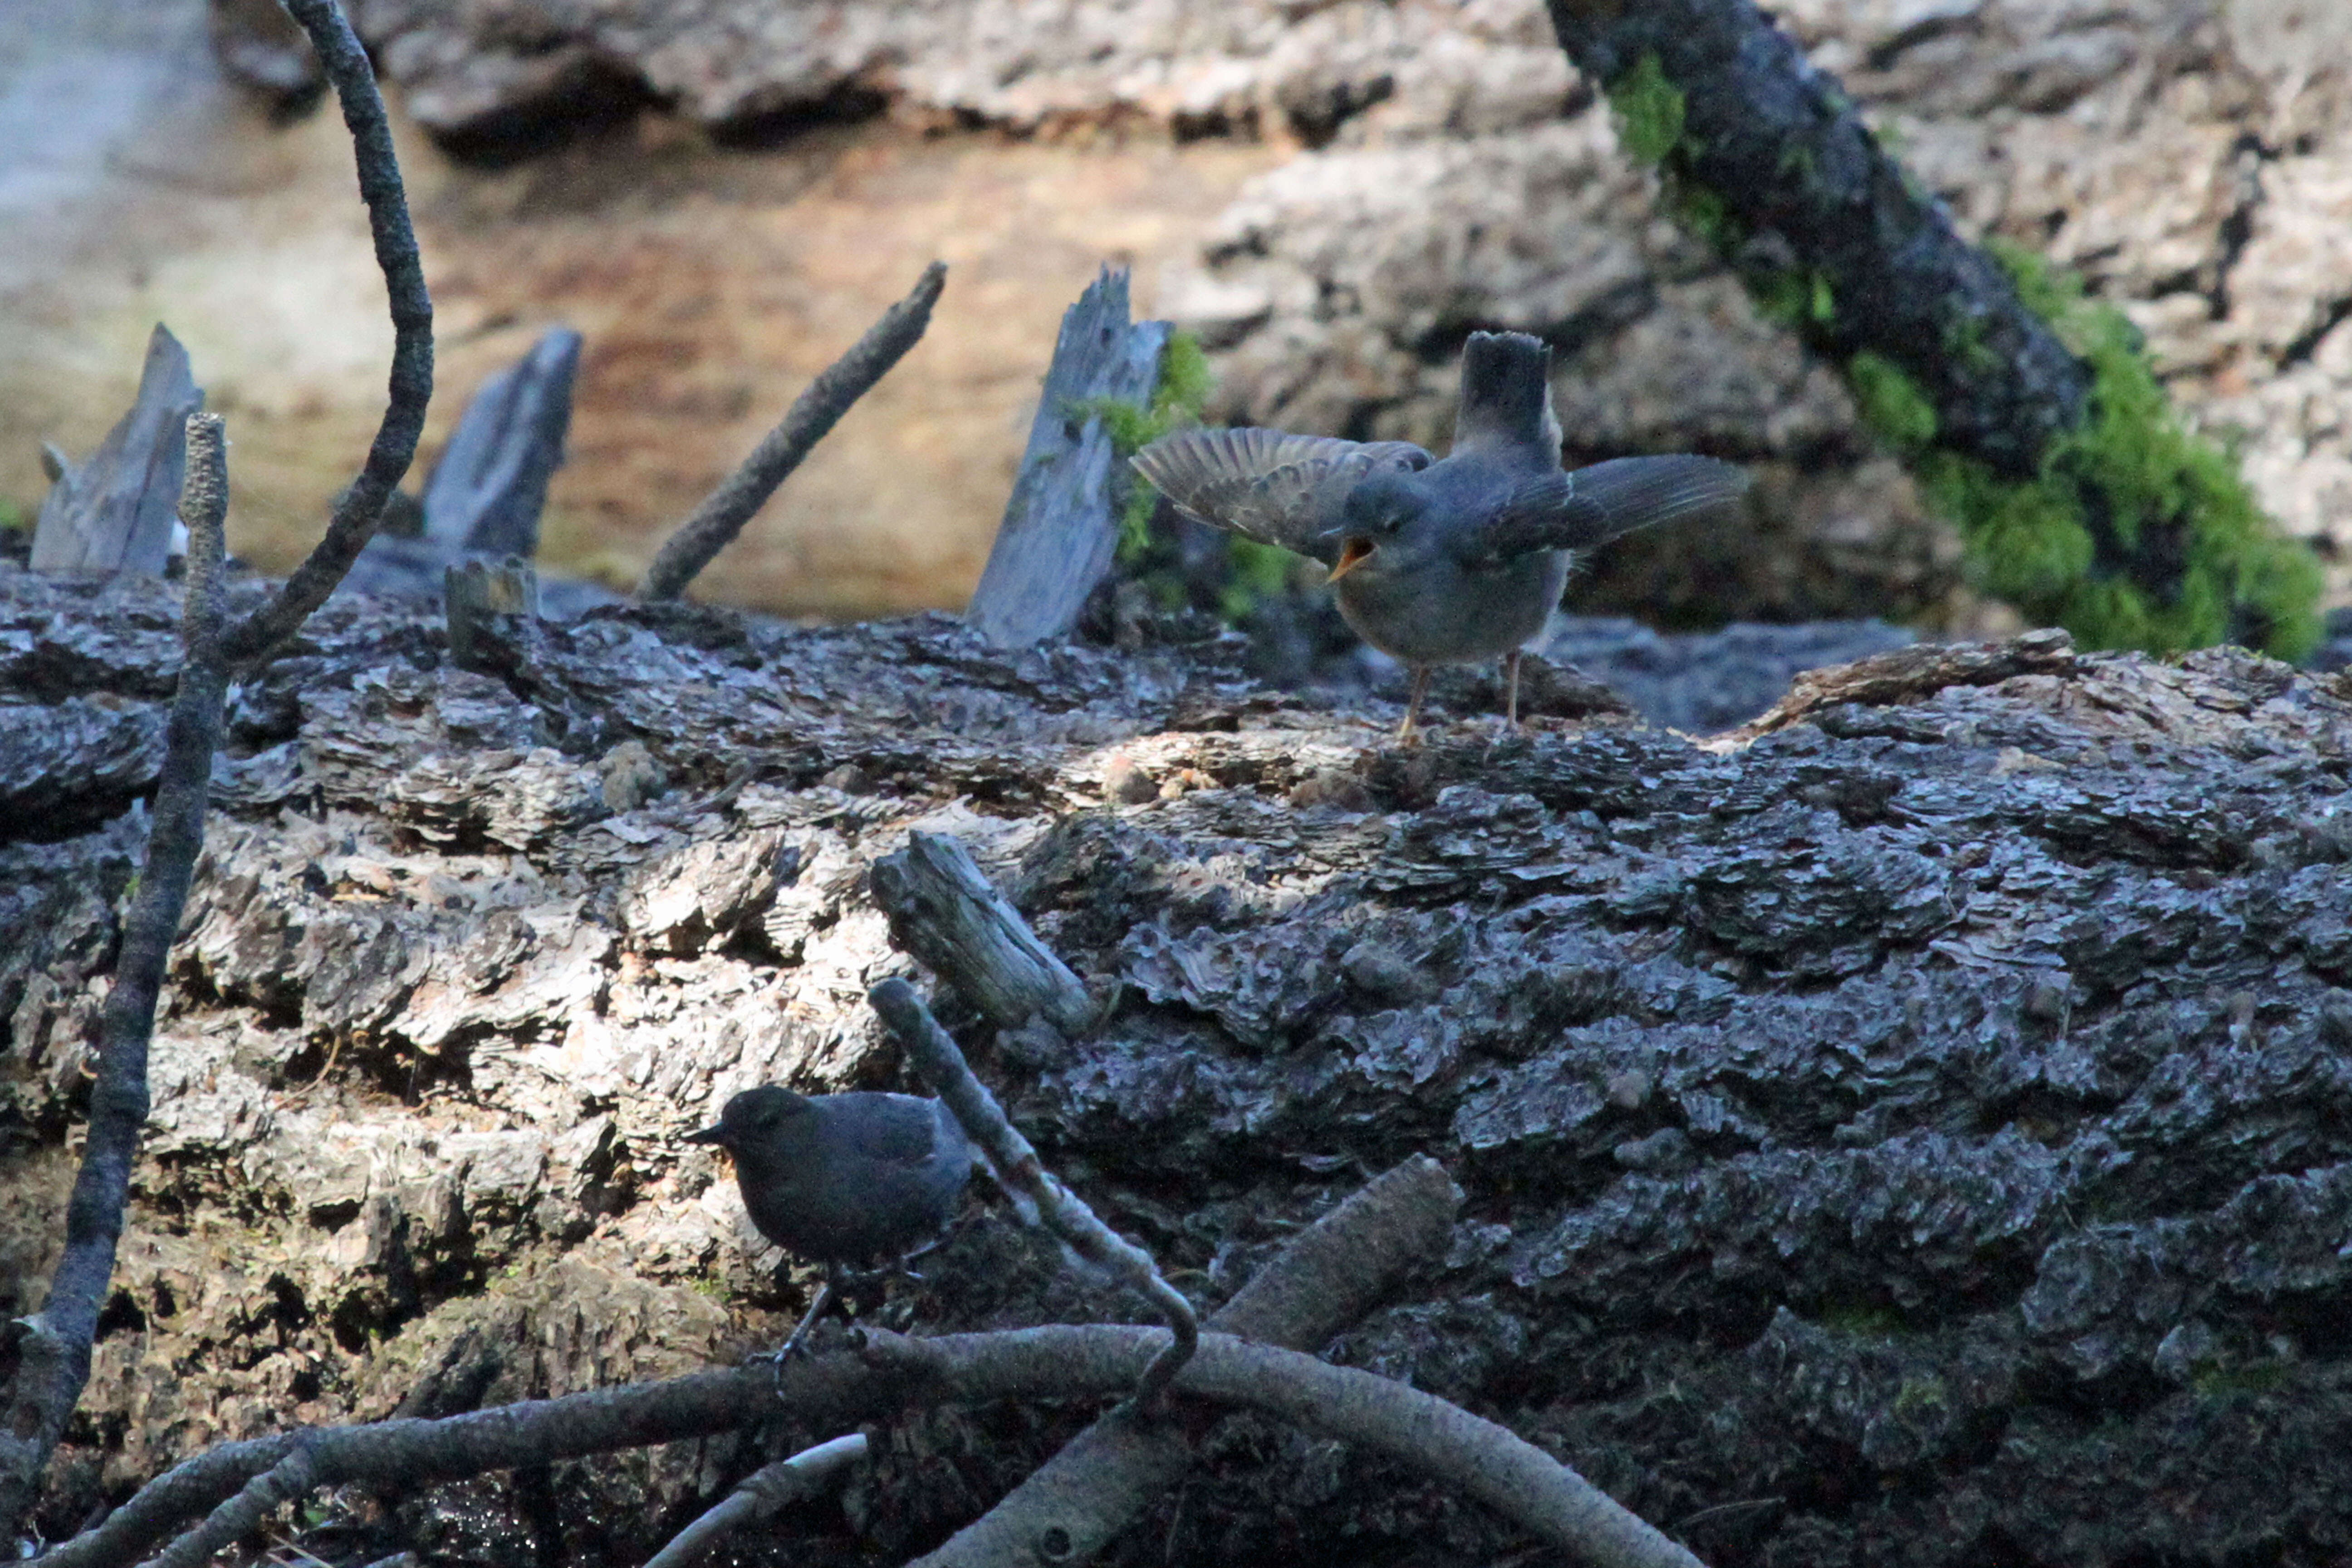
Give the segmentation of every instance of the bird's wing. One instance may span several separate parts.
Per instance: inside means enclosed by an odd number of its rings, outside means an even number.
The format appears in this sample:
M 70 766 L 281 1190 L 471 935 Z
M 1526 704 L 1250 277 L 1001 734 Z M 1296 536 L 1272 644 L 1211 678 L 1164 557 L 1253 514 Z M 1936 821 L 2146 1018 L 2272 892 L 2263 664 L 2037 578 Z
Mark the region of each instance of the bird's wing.
M 1179 431 L 1145 446 L 1131 460 L 1134 468 L 1188 517 L 1328 563 L 1337 560 L 1338 540 L 1322 538 L 1339 524 L 1346 496 L 1363 478 L 1379 471 L 1417 471 L 1432 463 L 1429 452 L 1404 442 L 1361 443 L 1250 427 Z
M 874 1160 L 912 1166 L 921 1166 L 933 1158 L 939 1130 L 932 1100 L 907 1095 L 873 1093 L 857 1097 L 865 1101 L 856 1119 L 847 1122 L 855 1152 Z
M 1746 472 L 1735 465 L 1696 455 L 1618 458 L 1571 471 L 1545 473 L 1522 482 L 1485 521 L 1460 534 L 1455 553 L 1467 563 L 1486 563 L 1544 549 L 1588 550 L 1635 529 L 1729 508 L 1743 495 L 1748 483 Z

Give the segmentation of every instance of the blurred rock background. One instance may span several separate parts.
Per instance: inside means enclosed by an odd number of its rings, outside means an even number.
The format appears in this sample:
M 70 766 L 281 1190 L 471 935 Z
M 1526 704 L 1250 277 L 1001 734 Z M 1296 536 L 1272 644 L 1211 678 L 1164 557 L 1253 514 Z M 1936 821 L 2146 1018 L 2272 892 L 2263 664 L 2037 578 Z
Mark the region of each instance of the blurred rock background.
M 983 561 L 1060 312 L 1103 259 L 1136 267 L 1140 307 L 1201 331 L 1221 377 L 1213 419 L 1443 443 L 1461 339 L 1478 327 L 1538 331 L 1559 347 L 1560 410 L 1575 457 L 1691 447 L 1759 466 L 1755 529 L 1629 541 L 1595 565 L 1570 602 L 1674 626 L 1877 615 L 1942 631 L 2000 626 L 1959 580 L 1958 545 L 1858 427 L 1846 395 L 1657 210 L 1651 178 L 1618 154 L 1608 115 L 1559 55 L 1538 0 L 1339 0 L 1339 4 L 918 0 L 777 5 L 734 0 L 364 0 L 352 7 L 391 89 L 440 325 L 442 374 L 427 460 L 474 385 L 555 321 L 587 334 L 570 464 L 554 481 L 544 559 L 627 583 L 671 524 L 934 255 L 954 268 L 931 332 L 901 368 L 850 416 L 702 586 L 709 596 L 787 613 L 851 616 L 961 603 Z M 2263 502 L 2329 561 L 2332 605 L 2352 604 L 2352 9 L 2324 0 L 1797 0 L 1778 11 L 1969 227 L 2041 246 L 2136 320 L 2191 419 L 2242 448 Z M 295 560 L 376 419 L 388 338 L 339 125 L 284 108 L 301 60 L 274 50 L 267 8 L 224 5 L 216 22 L 194 0 L 69 1 L 0 14 L 0 500 L 38 501 L 37 439 L 86 454 L 129 398 L 146 329 L 160 317 L 182 335 L 236 440 L 236 548 L 266 566 Z

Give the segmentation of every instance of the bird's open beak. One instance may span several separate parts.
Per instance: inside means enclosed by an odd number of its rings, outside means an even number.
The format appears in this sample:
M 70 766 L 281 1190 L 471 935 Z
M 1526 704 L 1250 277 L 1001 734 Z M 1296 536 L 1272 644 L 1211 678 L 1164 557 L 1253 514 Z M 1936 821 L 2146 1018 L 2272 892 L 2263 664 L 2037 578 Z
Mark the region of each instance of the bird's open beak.
M 1335 582 L 1358 567 L 1373 553 L 1375 546 L 1371 541 L 1361 536 L 1350 536 L 1344 540 L 1341 553 L 1338 562 L 1329 572 L 1327 582 Z
M 693 1143 L 723 1145 L 725 1135 L 723 1126 L 714 1125 L 686 1135 L 685 1141 Z

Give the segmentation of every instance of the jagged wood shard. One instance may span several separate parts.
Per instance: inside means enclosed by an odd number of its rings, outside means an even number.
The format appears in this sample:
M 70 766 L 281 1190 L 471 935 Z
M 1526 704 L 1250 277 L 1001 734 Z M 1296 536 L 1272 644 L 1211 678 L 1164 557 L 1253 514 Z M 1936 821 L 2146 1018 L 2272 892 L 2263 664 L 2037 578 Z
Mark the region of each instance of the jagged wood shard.
M 468 404 L 424 489 L 425 537 L 446 545 L 491 555 L 535 558 L 549 482 L 563 458 L 583 338 L 570 328 L 553 327 L 544 331 L 520 361 L 488 378 Z
M 1124 479 L 1116 473 L 1113 436 L 1093 405 L 1107 398 L 1144 405 L 1154 388 L 1171 328 L 1164 321 L 1129 322 L 1129 274 L 1107 268 L 1065 316 L 1014 486 L 982 578 L 963 617 L 1000 647 L 1024 647 L 1069 632 L 1091 591 L 1110 565 L 1117 545 L 1116 509 Z
M 32 570 L 161 574 L 168 562 L 185 463 L 185 420 L 203 406 L 204 392 L 194 383 L 187 352 L 160 322 L 151 335 L 136 400 L 86 463 L 72 466 L 56 447 L 44 447 L 44 466 L 54 481 L 38 516 L 29 558 Z

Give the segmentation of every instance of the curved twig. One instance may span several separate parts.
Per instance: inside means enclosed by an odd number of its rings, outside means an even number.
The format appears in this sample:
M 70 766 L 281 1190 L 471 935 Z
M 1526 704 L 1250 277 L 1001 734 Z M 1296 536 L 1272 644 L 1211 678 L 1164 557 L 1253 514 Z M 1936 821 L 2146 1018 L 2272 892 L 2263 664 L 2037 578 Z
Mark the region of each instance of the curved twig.
M 725 1534 L 798 1501 L 819 1495 L 840 1479 L 848 1467 L 866 1458 L 869 1443 L 863 1434 L 852 1433 L 815 1446 L 753 1473 L 723 1500 L 699 1516 L 662 1548 L 645 1568 L 682 1568 Z
M 1701 1568 L 1696 1558 L 1538 1447 L 1443 1399 L 1367 1372 L 1331 1366 L 1308 1355 L 1209 1333 L 1171 1384 L 1181 1394 L 1263 1412 L 1387 1456 L 1462 1490 L 1538 1537 L 1602 1568 Z M 239 1468 L 209 1475 L 210 1492 L 178 1501 L 198 1505 L 232 1495 L 211 1517 L 226 1522 L 255 1474 L 275 1476 L 269 1496 L 284 1487 L 286 1462 L 299 1450 L 312 1489 L 355 1483 L 407 1487 L 744 1426 L 776 1415 L 777 1374 L 765 1367 L 748 1368 L 494 1409 L 438 1421 L 398 1420 L 370 1426 L 317 1429 L 259 1445 L 240 1445 Z M 1119 1325 L 1060 1326 L 916 1340 L 871 1331 L 859 1352 L 822 1354 L 783 1369 L 781 1393 L 797 1418 L 850 1426 L 895 1409 L 940 1404 L 1101 1396 L 1127 1390 L 1170 1349 L 1166 1331 Z M 126 1538 L 104 1526 L 38 1560 L 46 1568 L 123 1562 Z M 150 1531 L 158 1519 L 144 1492 L 121 1512 L 140 1510 Z M 210 1519 L 188 1538 L 211 1534 Z
M 413 1420 L 313 1430 L 314 1449 L 359 1439 L 395 1448 L 410 1485 L 461 1479 L 486 1469 L 724 1432 L 775 1414 L 779 1379 L 784 1404 L 809 1423 L 848 1427 L 888 1413 L 887 1398 L 851 1359 L 836 1355 L 794 1362 L 780 1372 L 719 1373 L 474 1412 L 436 1423 Z M 1220 1312 L 1221 1328 L 1276 1342 L 1317 1343 L 1358 1316 L 1406 1270 L 1441 1252 L 1450 1236 L 1454 1192 L 1443 1170 L 1423 1157 L 1393 1171 L 1292 1240 Z M 151 1482 L 94 1529 L 54 1549 L 41 1560 L 45 1568 L 106 1568 L 133 1561 L 183 1521 L 201 1514 L 284 1458 L 304 1433 L 226 1445 L 189 1459 Z M 1086 1527 L 1063 1518 L 1075 1537 Z
M 1601 1568 L 1704 1568 L 1698 1559 L 1552 1457 L 1505 1428 L 1427 1393 L 1365 1371 L 1330 1365 L 1309 1355 L 1211 1333 L 1172 1383 L 1179 1394 L 1269 1414 L 1350 1444 L 1378 1451 L 1471 1495 L 1541 1539 Z M 916 1340 L 870 1331 L 863 1353 L 877 1366 L 915 1376 L 956 1400 L 1065 1398 L 1087 1391 L 1111 1392 L 1167 1352 L 1163 1330 L 1130 1326 L 1057 1325 L 1013 1331 Z
M 364 49 L 335 0 L 284 0 L 287 8 L 308 33 L 337 95 L 355 149 L 360 192 L 368 208 L 375 256 L 385 279 L 394 337 L 386 409 L 360 474 L 338 501 L 324 537 L 275 595 L 226 635 L 225 650 L 231 664 L 244 665 L 264 658 L 294 633 L 336 588 L 373 536 L 390 496 L 414 460 L 433 384 L 432 310 L 383 103 Z
M 1288 1242 L 1206 1325 L 1213 1331 L 1295 1350 L 1312 1352 L 1367 1310 L 1407 1274 L 1444 1256 L 1461 1194 L 1442 1167 L 1426 1156 L 1416 1156 L 1384 1174 Z M 1178 1423 L 1144 1419 L 1121 1407 L 1083 1432 L 971 1524 L 908 1568 L 1035 1568 L 1041 1542 L 1051 1543 L 1050 1560 L 1065 1568 L 1090 1561 L 1153 1500 L 1175 1487 L 1193 1463 L 1193 1437 Z
M 1116 1234 L 1043 1165 L 1031 1143 L 1010 1123 L 991 1092 L 972 1075 L 960 1050 L 907 981 L 891 978 L 870 989 L 868 1001 L 974 1142 L 984 1150 L 999 1179 L 1032 1198 L 1048 1227 L 1081 1253 L 1149 1298 L 1171 1325 L 1171 1342 L 1146 1370 L 1133 1392 L 1137 1405 L 1148 1407 L 1181 1370 L 1199 1342 L 1199 1321 L 1189 1301 L 1163 1279 L 1149 1253 Z
M 750 519 L 856 401 L 882 378 L 924 334 L 931 310 L 945 285 L 946 265 L 936 261 L 928 268 L 910 294 L 889 308 L 847 353 L 820 374 L 740 467 L 716 488 L 664 542 L 640 584 L 639 597 L 649 600 L 676 599 L 708 563 L 740 533 Z
M 277 1507 L 298 1500 L 319 1483 L 308 1447 L 298 1444 L 286 1457 L 214 1510 L 198 1528 L 183 1535 L 151 1561 L 146 1568 L 201 1568 L 210 1558 L 257 1529 L 265 1517 Z
M 145 855 L 103 1012 L 100 1052 L 83 1154 L 67 1210 L 64 1247 L 41 1310 L 21 1325 L 16 1378 L 0 1417 L 0 1540 L 13 1539 L 37 1493 L 40 1476 L 88 1380 L 97 1321 L 111 1279 L 136 1152 L 149 1110 L 148 1059 L 156 1005 L 203 840 L 204 818 L 228 680 L 220 632 L 226 482 L 222 422 L 218 415 L 196 414 L 186 419 L 187 459 L 181 510 L 191 536 L 183 624 L 187 654 L 166 724 L 165 745 Z

